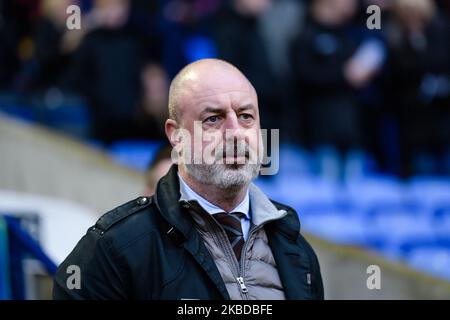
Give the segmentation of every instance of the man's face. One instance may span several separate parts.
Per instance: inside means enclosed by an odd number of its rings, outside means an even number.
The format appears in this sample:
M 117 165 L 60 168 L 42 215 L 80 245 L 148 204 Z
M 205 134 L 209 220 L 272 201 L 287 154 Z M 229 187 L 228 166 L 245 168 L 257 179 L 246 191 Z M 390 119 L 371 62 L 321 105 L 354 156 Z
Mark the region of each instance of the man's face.
M 180 102 L 181 126 L 185 131 L 182 144 L 184 156 L 188 163 L 184 164 L 186 171 L 199 181 L 205 183 L 218 185 L 224 188 L 245 184 L 249 182 L 256 177 L 259 169 L 262 152 L 262 144 L 257 97 L 253 88 L 247 80 L 236 71 L 208 72 L 200 74 L 187 75 L 193 78 L 185 83 L 183 98 Z

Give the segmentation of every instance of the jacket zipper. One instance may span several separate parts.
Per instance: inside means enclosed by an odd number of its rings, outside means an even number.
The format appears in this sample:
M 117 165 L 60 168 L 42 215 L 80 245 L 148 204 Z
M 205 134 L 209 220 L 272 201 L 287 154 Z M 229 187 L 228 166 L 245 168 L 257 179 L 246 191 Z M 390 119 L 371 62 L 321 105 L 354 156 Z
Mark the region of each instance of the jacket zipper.
M 248 290 L 245 284 L 243 276 L 241 278 L 240 273 L 239 263 L 237 260 L 229 242 L 228 238 L 225 233 L 222 227 L 213 219 L 206 219 L 207 223 L 209 224 L 212 229 L 217 228 L 221 231 L 220 235 L 216 236 L 212 234 L 213 237 L 217 238 L 221 248 L 224 249 L 225 256 L 226 256 L 228 261 L 231 262 L 232 270 L 240 290 L 241 296 L 243 300 L 248 300 Z M 188 206 L 195 211 L 195 208 L 190 204 L 192 203 L 187 202 Z M 225 240 L 223 236 L 223 235 L 225 235 Z M 245 242 L 244 248 L 246 244 Z
M 243 277 L 238 277 L 236 278 L 240 286 L 241 291 L 243 294 L 247 294 L 248 292 L 248 290 L 246 286 L 245 285 Z
M 247 249 L 247 245 L 253 234 L 255 229 L 256 230 L 260 228 L 254 228 L 250 227 L 249 233 L 247 239 L 244 243 L 244 245 L 241 254 L 241 258 L 240 265 L 238 261 L 238 276 L 236 279 L 240 287 L 240 290 L 243 297 L 247 300 L 249 299 L 248 296 L 248 290 L 246 286 L 244 281 L 245 277 L 245 258 Z
M 244 244 L 241 255 L 241 262 L 239 266 L 238 265 L 238 270 L 239 276 L 236 278 L 240 287 L 242 295 L 248 300 L 248 290 L 245 284 L 245 267 L 244 269 L 246 250 L 247 252 L 247 245 L 253 234 L 260 229 L 266 224 L 272 221 L 280 219 L 282 217 L 278 217 L 280 218 L 268 220 L 263 223 L 259 225 L 254 227 L 250 227 L 249 233 L 247 239 Z M 285 215 L 287 214 L 286 212 Z
M 231 263 L 236 268 L 234 268 L 237 275 L 236 280 L 238 285 L 239 285 L 241 296 L 244 300 L 249 300 L 248 293 L 248 289 L 244 282 L 245 276 L 245 267 L 244 269 L 246 251 L 247 245 L 252 235 L 266 224 L 272 221 L 277 220 L 283 217 L 283 216 L 273 219 L 268 220 L 254 228 L 251 227 L 248 234 L 247 241 L 245 241 L 241 256 L 241 263 L 239 264 L 232 249 L 227 237 L 225 236 L 227 241 L 221 241 L 221 236 L 218 237 L 221 244 L 227 254 L 229 259 L 233 263 Z M 225 232 L 221 226 L 214 220 L 212 224 L 210 220 L 208 222 L 212 228 L 213 224 L 217 227 L 221 229 L 221 235 L 225 234 Z M 195 210 L 189 202 L 187 203 L 191 209 Z

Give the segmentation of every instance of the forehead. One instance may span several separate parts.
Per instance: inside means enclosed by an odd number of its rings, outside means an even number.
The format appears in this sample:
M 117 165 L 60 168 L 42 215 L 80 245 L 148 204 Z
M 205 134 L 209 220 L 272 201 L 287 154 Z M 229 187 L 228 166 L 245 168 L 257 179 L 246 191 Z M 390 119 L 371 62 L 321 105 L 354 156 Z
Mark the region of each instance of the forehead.
M 240 106 L 252 104 L 257 108 L 257 97 L 254 88 L 244 76 L 237 73 L 230 72 L 222 73 L 216 73 L 212 72 L 204 75 L 192 74 L 187 77 L 184 82 L 182 87 L 183 95 L 182 112 L 191 112 L 195 113 L 200 111 L 209 105 L 213 105 L 217 107 L 230 107 L 235 108 Z

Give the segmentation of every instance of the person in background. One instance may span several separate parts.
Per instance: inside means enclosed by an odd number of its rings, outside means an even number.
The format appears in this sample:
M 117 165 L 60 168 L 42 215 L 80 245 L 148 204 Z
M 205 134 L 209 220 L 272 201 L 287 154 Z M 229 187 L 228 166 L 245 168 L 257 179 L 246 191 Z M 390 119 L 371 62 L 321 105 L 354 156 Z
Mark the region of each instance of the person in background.
M 395 0 L 392 9 L 393 20 L 387 33 L 389 42 L 389 66 L 386 87 L 389 105 L 399 124 L 402 168 L 401 176 L 406 177 L 416 173 L 429 174 L 449 174 L 448 170 L 441 166 L 443 156 L 449 151 L 450 141 L 450 68 L 450 25 L 447 16 L 439 14 L 433 0 Z
M 77 48 L 89 27 L 89 23 L 83 23 L 83 28 L 71 30 L 67 29 L 66 22 L 68 15 L 66 11 L 69 6 L 74 4 L 79 6 L 79 2 L 75 0 L 42 0 L 39 9 L 41 15 L 37 20 L 35 28 L 32 33 L 33 45 L 32 55 L 29 60 L 24 63 L 19 73 L 19 91 L 28 93 L 43 92 L 52 87 L 60 87 L 64 82 L 67 66 L 70 62 L 71 57 L 73 53 Z
M 218 57 L 231 63 L 240 69 L 253 84 L 259 93 L 259 98 L 261 111 L 261 122 L 263 127 L 268 128 L 279 128 L 281 119 L 280 100 L 281 102 L 280 93 L 268 54 L 267 45 L 260 29 L 260 18 L 271 8 L 272 0 L 232 0 L 221 9 L 213 19 L 211 35 L 216 44 L 217 48 Z
M 151 62 L 143 67 L 141 74 L 141 97 L 138 102 L 137 111 L 135 115 L 135 119 L 137 135 L 140 138 L 157 140 L 164 139 L 163 125 L 167 116 L 167 104 L 169 85 L 169 80 L 166 70 L 159 64 Z
M 167 174 L 172 164 L 171 153 L 173 148 L 167 147 L 162 147 L 158 152 L 155 157 L 150 163 L 145 173 L 145 189 L 143 193 L 144 196 L 152 196 L 155 192 L 157 183 L 163 176 Z
M 159 52 L 159 42 L 145 35 L 129 23 L 130 9 L 130 0 L 95 0 L 91 15 L 91 23 L 94 27 L 84 37 L 69 67 L 67 85 L 82 93 L 87 99 L 92 110 L 93 122 L 93 137 L 107 144 L 116 140 L 136 137 L 136 125 L 135 116 L 141 91 L 141 71 L 144 65 L 150 61 L 158 62 Z
M 364 143 L 363 136 L 361 102 L 358 96 L 359 91 L 369 87 L 383 65 L 385 55 L 383 43 L 364 34 L 367 27 L 355 23 L 355 19 L 358 8 L 358 0 L 313 0 L 303 30 L 292 43 L 291 52 L 293 75 L 298 94 L 298 103 L 297 108 L 301 109 L 303 122 L 298 125 L 298 130 L 302 136 L 300 140 L 304 142 L 306 146 L 321 154 L 323 150 L 336 150 L 337 155 L 347 156 L 350 151 L 360 149 Z M 345 173 L 345 161 L 336 164 L 337 169 L 331 178 L 342 178 Z

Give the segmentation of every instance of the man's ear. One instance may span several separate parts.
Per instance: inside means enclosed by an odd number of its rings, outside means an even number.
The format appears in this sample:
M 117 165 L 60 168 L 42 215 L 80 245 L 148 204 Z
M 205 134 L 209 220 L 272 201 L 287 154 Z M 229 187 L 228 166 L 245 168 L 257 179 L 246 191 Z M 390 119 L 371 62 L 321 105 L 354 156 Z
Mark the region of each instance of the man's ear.
M 165 123 L 165 132 L 168 139 L 172 146 L 172 147 L 176 147 L 176 146 L 179 142 L 179 138 L 177 134 L 178 125 L 176 121 L 172 119 L 167 119 Z
M 185 139 L 183 132 L 184 129 L 179 127 L 178 123 L 172 119 L 167 119 L 165 123 L 165 133 L 173 148 L 171 156 L 173 163 L 180 164 L 180 159 L 183 155 L 183 143 L 184 145 L 183 139 Z M 186 155 L 190 155 L 189 151 Z

